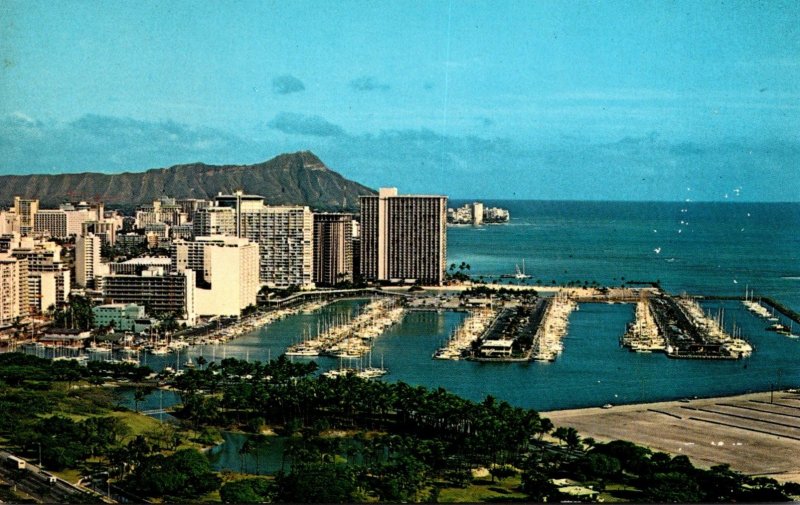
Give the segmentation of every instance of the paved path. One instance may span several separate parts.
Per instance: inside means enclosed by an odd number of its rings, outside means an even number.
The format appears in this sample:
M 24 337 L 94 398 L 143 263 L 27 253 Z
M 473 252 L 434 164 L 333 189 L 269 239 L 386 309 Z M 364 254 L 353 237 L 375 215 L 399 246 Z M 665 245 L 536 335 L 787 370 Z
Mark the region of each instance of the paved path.
M 766 392 L 730 397 L 616 406 L 608 409 L 593 408 L 547 412 L 541 415 L 549 418 L 557 426 L 573 426 L 585 437 L 592 437 L 599 441 L 623 439 L 674 455 L 682 454 L 690 457 L 695 465 L 705 467 L 727 463 L 735 470 L 752 475 L 766 475 L 780 481 L 800 481 L 800 393 L 792 392 Z

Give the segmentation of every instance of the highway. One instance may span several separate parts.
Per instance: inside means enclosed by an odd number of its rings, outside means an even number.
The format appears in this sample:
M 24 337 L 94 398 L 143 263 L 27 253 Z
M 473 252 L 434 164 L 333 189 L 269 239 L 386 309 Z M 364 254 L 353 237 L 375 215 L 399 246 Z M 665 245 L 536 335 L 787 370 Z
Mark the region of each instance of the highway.
M 26 462 L 26 470 L 17 470 L 9 466 L 7 460 L 9 453 L 0 450 L 0 478 L 38 501 L 45 503 L 99 503 L 103 501 L 99 498 L 57 477 L 55 482 L 49 482 L 49 478 L 39 466 Z

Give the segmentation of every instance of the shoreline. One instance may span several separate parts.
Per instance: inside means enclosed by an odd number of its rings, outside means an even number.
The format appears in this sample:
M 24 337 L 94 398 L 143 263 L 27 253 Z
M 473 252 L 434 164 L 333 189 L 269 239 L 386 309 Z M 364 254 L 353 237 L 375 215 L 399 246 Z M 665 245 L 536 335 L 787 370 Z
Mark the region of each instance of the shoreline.
M 592 410 L 606 412 L 613 409 L 617 411 L 625 409 L 629 410 L 638 408 L 672 404 L 676 403 L 685 404 L 684 398 L 680 399 L 662 400 L 647 402 L 625 403 L 613 404 L 612 409 L 604 409 L 602 406 L 590 407 L 591 406 L 565 409 L 556 409 L 544 411 L 538 411 L 541 415 L 546 416 L 550 414 L 581 413 Z M 737 393 L 709 396 L 693 396 L 685 398 L 689 403 L 703 401 L 719 401 L 735 399 L 739 398 L 744 399 L 748 397 L 770 394 L 770 390 L 767 389 L 763 390 L 757 390 L 741 393 Z M 772 390 L 775 395 L 782 394 L 800 394 L 800 389 L 790 388 Z

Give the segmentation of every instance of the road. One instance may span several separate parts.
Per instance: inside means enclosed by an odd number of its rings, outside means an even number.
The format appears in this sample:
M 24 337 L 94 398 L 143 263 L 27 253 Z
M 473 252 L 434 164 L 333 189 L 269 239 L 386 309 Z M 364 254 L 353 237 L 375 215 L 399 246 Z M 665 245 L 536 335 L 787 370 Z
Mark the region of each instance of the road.
M 10 454 L 0 450 L 0 478 L 38 501 L 46 503 L 101 503 L 101 499 L 80 489 L 61 479 L 57 479 L 55 483 L 50 483 L 48 478 L 40 467 L 27 462 L 25 470 L 16 470 L 8 466 L 7 459 Z

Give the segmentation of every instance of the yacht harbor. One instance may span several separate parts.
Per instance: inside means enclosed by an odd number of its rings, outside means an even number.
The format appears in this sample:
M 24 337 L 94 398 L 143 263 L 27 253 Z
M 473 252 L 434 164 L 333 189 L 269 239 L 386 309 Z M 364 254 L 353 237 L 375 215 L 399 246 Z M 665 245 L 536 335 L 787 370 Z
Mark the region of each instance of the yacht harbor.
M 626 331 L 620 341 L 621 345 L 628 348 L 632 351 L 645 353 L 654 352 L 665 352 L 666 348 L 666 342 L 663 336 L 660 332 L 653 316 L 649 300 L 644 297 L 636 303 L 634 321 L 628 324 Z
M 332 320 L 320 321 L 317 327 L 317 332 L 313 337 L 306 335 L 303 341 L 289 347 L 286 351 L 286 356 L 295 356 L 312 357 L 324 355 L 342 358 L 358 358 L 368 353 L 371 347 L 371 341 L 382 334 L 386 329 L 395 324 L 403 317 L 405 310 L 399 298 L 374 298 L 356 317 L 343 316 L 337 317 Z

